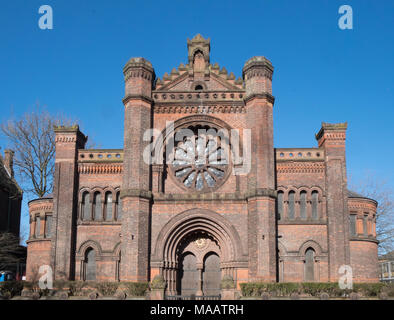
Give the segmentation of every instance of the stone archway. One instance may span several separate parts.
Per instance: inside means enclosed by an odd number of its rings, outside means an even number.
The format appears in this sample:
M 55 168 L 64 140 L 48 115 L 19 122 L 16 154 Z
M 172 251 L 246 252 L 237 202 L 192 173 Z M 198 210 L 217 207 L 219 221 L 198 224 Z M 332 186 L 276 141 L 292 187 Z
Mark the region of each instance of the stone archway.
M 197 280 L 196 295 L 213 295 L 219 291 L 221 278 L 224 275 L 230 275 L 235 279 L 237 265 L 245 260 L 239 236 L 234 227 L 222 216 L 212 211 L 203 209 L 192 209 L 181 213 L 170 220 L 163 228 L 158 236 L 152 258 L 152 267 L 157 267 L 167 283 L 166 291 L 168 295 L 182 294 L 182 276 L 184 277 L 184 267 L 187 271 L 186 276 L 191 278 L 183 280 L 183 287 L 187 289 L 189 293 L 193 294 L 193 283 Z

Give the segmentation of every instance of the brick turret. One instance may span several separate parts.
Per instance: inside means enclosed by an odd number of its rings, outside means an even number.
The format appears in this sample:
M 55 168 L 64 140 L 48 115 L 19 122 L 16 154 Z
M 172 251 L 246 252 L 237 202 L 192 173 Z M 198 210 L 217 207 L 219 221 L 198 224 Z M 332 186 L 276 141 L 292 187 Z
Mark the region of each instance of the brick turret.
M 155 76 L 151 63 L 143 58 L 132 58 L 127 63 L 124 69 L 125 85 L 125 96 L 123 100 L 125 107 L 124 161 L 123 165 L 124 171 L 121 195 L 123 212 L 121 261 L 121 280 L 128 281 L 147 281 L 149 276 L 149 268 L 150 250 L 149 246 L 150 230 L 150 200 L 151 196 L 150 175 L 150 165 L 144 162 L 143 151 L 149 142 L 143 140 L 144 132 L 152 127 L 152 101 L 151 96 L 152 86 Z
M 243 71 L 246 94 L 245 100 L 247 116 L 247 127 L 251 129 L 251 143 L 252 147 L 251 170 L 248 176 L 248 191 L 250 195 L 248 199 L 248 232 L 249 262 L 250 266 L 249 271 L 250 277 L 267 281 L 276 281 L 275 263 L 276 259 L 276 247 L 275 194 L 274 167 L 273 124 L 273 107 L 274 99 L 272 95 L 271 84 L 273 69 L 272 65 L 265 57 L 253 57 L 246 62 Z
M 341 265 L 350 265 L 349 236 L 349 227 L 348 206 L 347 202 L 348 196 L 347 186 L 345 146 L 347 123 L 340 123 L 336 124 L 322 123 L 322 127 L 316 136 L 318 142 L 319 148 L 324 148 L 325 160 L 325 185 L 327 201 L 328 236 L 329 258 L 329 277 L 330 281 L 337 281 L 341 275 L 338 272 Z
M 75 269 L 74 265 L 75 253 L 75 234 L 77 210 L 77 193 L 78 189 L 77 172 L 77 149 L 84 148 L 87 138 L 80 131 L 78 125 L 68 127 L 60 126 L 54 128 L 55 134 L 56 151 L 53 198 L 54 208 L 53 216 L 55 233 L 53 238 L 51 254 L 51 263 L 54 269 L 54 275 L 55 279 L 73 279 Z

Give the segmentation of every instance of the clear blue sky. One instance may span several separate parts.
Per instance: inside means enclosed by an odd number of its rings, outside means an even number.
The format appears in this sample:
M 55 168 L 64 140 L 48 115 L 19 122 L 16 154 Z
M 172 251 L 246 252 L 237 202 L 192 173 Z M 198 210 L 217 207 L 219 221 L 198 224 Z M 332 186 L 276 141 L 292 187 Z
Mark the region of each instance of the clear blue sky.
M 79 120 L 84 133 L 92 137 L 101 148 L 123 148 L 123 106 L 121 101 L 124 91 L 122 68 L 130 57 L 142 56 L 151 61 L 158 77 L 187 61 L 186 40 L 198 33 L 211 38 L 211 63 L 217 62 L 238 77 L 246 60 L 255 55 L 264 55 L 274 64 L 273 93 L 276 98 L 274 116 L 274 143 L 276 147 L 316 147 L 314 135 L 319 129 L 322 122 L 348 122 L 347 157 L 348 174 L 354 177 L 361 177 L 365 170 L 371 170 L 394 186 L 392 165 L 394 157 L 393 135 L 394 101 L 394 1 L 359 0 L 355 1 L 318 0 L 207 1 L 52 1 L 17 0 L 2 2 L 0 14 L 0 122 L 8 119 L 11 113 L 17 116 L 28 110 L 37 102 L 46 106 L 53 113 L 60 111 Z M 54 30 L 41 30 L 38 26 L 38 8 L 44 4 L 52 5 L 54 15 Z M 353 7 L 353 30 L 342 30 L 338 28 L 339 8 L 343 3 Z M 2 139 L 0 146 L 4 149 L 8 144 Z

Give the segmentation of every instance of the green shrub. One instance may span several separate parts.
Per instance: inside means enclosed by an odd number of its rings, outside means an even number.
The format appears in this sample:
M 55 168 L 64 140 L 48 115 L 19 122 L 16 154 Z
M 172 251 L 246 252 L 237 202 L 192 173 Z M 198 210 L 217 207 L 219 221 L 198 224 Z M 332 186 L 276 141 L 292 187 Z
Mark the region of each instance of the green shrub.
M 119 285 L 119 282 L 97 282 L 95 285 L 95 287 L 102 296 L 113 296 L 115 293 Z
M 383 290 L 386 286 L 384 283 L 355 283 L 353 286 L 353 291 L 359 293 L 364 296 L 369 297 L 375 297 L 379 295 Z
M 353 286 L 353 290 L 344 290 L 340 289 L 338 283 L 323 283 L 319 282 L 303 283 L 276 283 L 256 282 L 240 283 L 242 295 L 248 297 L 259 297 L 264 293 L 268 293 L 274 296 L 289 296 L 294 293 L 316 297 L 320 296 L 321 293 L 327 293 L 331 297 L 339 297 L 350 294 L 352 292 L 356 292 L 366 297 L 375 297 L 384 291 L 389 296 L 394 296 L 394 284 L 374 283 L 355 283 Z
M 230 275 L 225 275 L 221 281 L 221 289 L 234 289 L 235 287 L 235 281 L 234 283 L 233 277 L 229 276 Z
M 264 293 L 268 293 L 275 296 L 288 296 L 293 293 L 300 293 L 300 284 L 296 283 L 277 283 L 255 282 L 248 283 L 244 283 L 240 284 L 241 288 L 242 295 L 247 296 L 256 297 L 260 297 Z
M 39 289 L 38 282 L 25 281 L 23 282 L 24 288 L 25 288 L 32 291 L 37 291 L 38 287 Z
M 67 280 L 62 279 L 60 280 L 55 280 L 53 283 L 53 287 L 58 290 L 61 291 L 67 286 L 68 282 Z
M 152 289 L 165 289 L 166 285 L 166 283 L 163 276 L 161 275 L 156 275 L 152 281 L 151 280 L 150 287 Z
M 383 289 L 383 293 L 384 292 L 390 297 L 394 297 L 394 283 L 387 283 Z
M 66 284 L 68 287 L 69 294 L 72 296 L 84 296 L 85 293 L 83 289 L 87 286 L 87 283 L 83 281 L 68 281 Z
M 326 283 L 316 282 L 312 282 L 310 283 L 301 283 L 301 288 L 302 286 L 301 292 L 304 294 L 310 295 L 314 297 L 318 297 L 321 293 L 325 293 L 329 294 L 330 297 L 338 297 L 344 294 L 349 293 L 345 290 L 340 289 L 338 283 Z
M 10 298 L 17 295 L 21 295 L 22 290 L 24 286 L 24 283 L 21 281 L 8 281 L 0 283 L 0 295 L 6 296 Z
M 121 285 L 126 288 L 127 288 L 127 291 L 126 292 L 128 296 L 145 296 L 146 293 L 149 287 L 149 283 L 147 282 L 121 282 Z
M 269 291 L 278 296 L 289 296 L 294 293 L 298 293 L 298 294 L 302 293 L 301 291 L 300 284 L 298 283 L 270 283 L 269 286 Z

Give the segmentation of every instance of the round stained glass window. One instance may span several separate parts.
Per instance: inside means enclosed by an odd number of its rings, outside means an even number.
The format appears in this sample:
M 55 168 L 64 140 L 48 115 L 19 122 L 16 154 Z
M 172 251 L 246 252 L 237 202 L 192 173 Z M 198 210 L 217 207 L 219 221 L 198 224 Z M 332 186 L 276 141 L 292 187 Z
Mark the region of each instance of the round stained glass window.
M 170 166 L 173 175 L 178 182 L 185 188 L 191 191 L 206 192 L 212 191 L 223 183 L 227 177 L 229 172 L 229 149 L 227 139 L 219 134 L 217 130 L 211 128 L 207 129 L 187 128 L 188 132 L 194 132 L 186 136 L 179 142 L 175 143 L 174 151 L 172 155 L 172 162 Z

